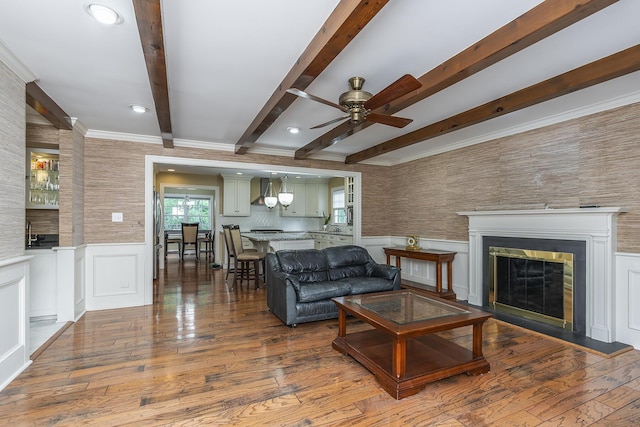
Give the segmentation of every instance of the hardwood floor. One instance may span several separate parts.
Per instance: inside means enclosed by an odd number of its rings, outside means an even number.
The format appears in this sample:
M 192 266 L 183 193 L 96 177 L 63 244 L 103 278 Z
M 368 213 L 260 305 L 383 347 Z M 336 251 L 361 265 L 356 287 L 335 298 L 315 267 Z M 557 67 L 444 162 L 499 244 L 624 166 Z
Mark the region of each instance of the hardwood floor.
M 483 350 L 492 372 L 476 377 L 463 374 L 428 385 L 422 392 L 398 401 L 384 392 L 370 373 L 351 358 L 339 354 L 330 346 L 337 333 L 337 320 L 317 322 L 290 329 L 266 309 L 266 290 L 227 289 L 222 270 L 211 270 L 206 262 L 172 260 L 156 287 L 156 302 L 152 306 L 89 312 L 36 357 L 32 365 L 0 393 L 0 425 L 261 425 L 311 426 L 328 425 L 381 426 L 393 425 L 500 426 L 621 426 L 640 425 L 640 351 L 632 350 L 610 358 L 491 319 L 485 325 Z M 441 334 L 465 346 L 471 346 L 471 327 L 467 327 Z M 368 327 L 351 318 L 348 331 Z

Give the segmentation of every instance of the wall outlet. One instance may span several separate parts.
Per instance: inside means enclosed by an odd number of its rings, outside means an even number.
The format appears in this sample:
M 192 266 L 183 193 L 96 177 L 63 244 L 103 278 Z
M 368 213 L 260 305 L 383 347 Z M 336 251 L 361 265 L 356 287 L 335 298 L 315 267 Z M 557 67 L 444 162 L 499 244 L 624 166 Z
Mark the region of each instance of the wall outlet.
M 112 213 L 112 222 L 123 222 L 123 213 Z

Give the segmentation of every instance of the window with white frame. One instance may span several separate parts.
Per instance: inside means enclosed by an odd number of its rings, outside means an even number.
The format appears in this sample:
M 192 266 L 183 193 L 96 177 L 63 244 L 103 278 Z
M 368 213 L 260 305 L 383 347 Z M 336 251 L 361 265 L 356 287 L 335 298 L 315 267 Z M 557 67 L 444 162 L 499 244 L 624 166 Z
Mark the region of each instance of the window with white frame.
M 211 196 L 201 195 L 186 196 L 182 195 L 164 195 L 164 226 L 165 230 L 181 230 L 181 223 L 199 223 L 199 229 L 204 230 L 211 230 L 212 219 L 211 214 L 212 200 Z
M 343 187 L 338 188 L 334 188 L 332 191 L 332 224 L 346 224 L 347 222 L 346 210 L 345 195 L 345 191 Z

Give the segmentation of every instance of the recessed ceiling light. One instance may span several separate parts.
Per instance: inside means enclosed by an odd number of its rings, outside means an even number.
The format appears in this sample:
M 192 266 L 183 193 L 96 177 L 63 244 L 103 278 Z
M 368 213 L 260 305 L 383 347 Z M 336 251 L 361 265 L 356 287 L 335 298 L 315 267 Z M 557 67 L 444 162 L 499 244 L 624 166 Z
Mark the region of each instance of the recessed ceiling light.
M 296 127 L 287 127 L 287 131 L 292 134 L 296 134 L 299 133 L 300 129 Z
M 120 24 L 124 21 L 123 17 L 119 15 L 116 11 L 106 6 L 98 4 L 89 4 L 85 6 L 85 10 L 95 19 L 102 24 L 109 25 L 113 25 Z
M 243 175 L 243 173 L 241 172 L 236 172 L 237 175 Z
M 144 113 L 148 111 L 149 109 L 146 107 L 139 105 L 130 105 L 130 107 L 134 112 L 139 113 Z
M 170 168 L 166 170 L 169 172 L 175 172 L 175 169 L 172 169 Z

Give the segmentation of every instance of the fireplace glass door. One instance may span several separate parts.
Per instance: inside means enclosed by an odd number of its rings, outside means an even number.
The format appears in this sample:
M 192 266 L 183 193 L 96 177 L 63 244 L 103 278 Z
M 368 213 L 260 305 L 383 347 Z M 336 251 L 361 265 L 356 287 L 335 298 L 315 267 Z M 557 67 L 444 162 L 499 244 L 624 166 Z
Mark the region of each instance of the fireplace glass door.
M 495 309 L 572 330 L 573 318 L 573 254 L 567 253 L 496 247 L 490 247 L 489 252 L 491 271 L 490 281 L 493 285 L 490 290 L 489 299 L 491 306 Z

